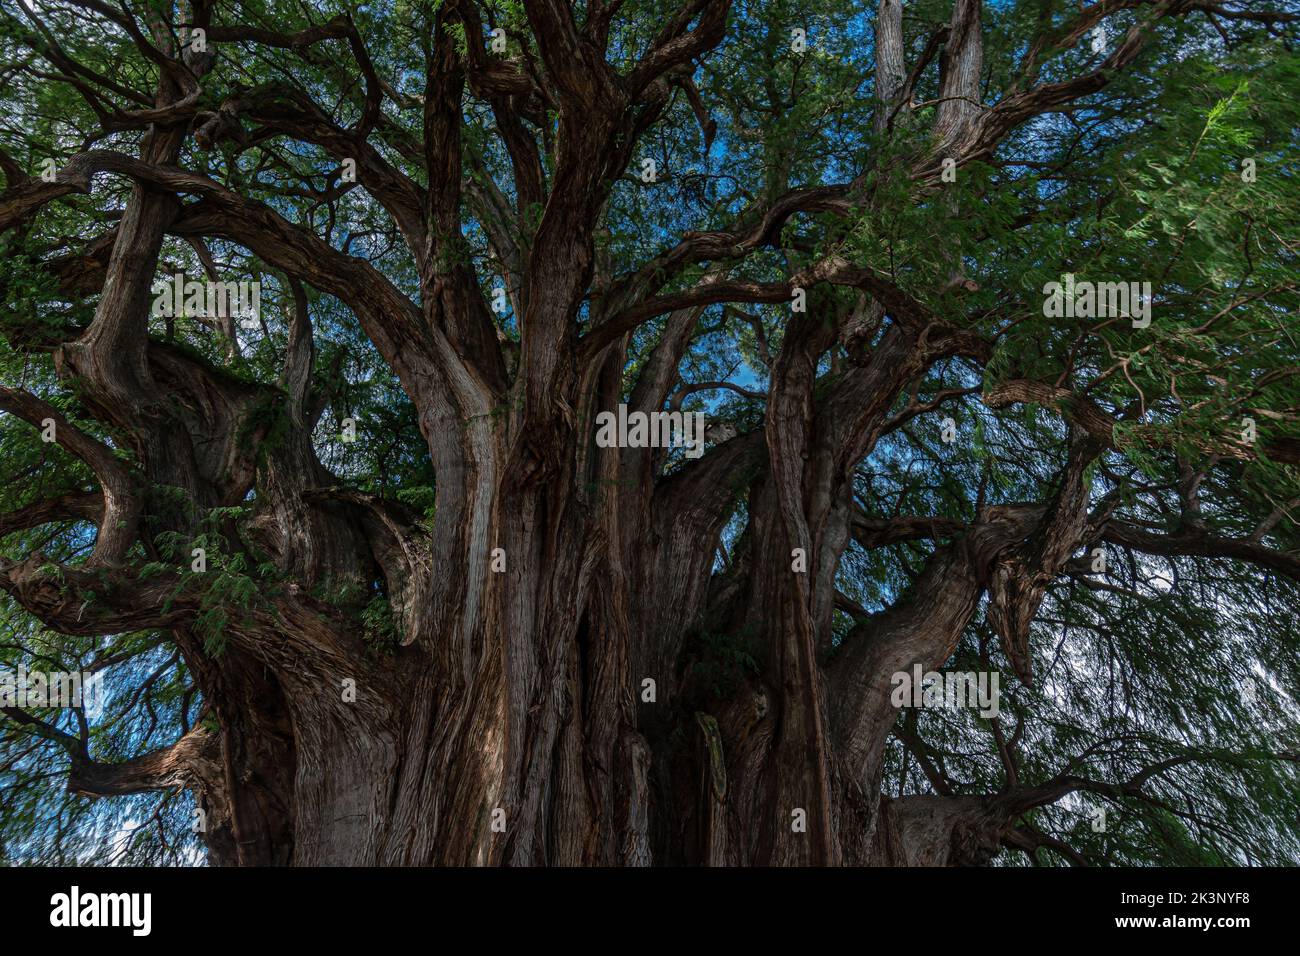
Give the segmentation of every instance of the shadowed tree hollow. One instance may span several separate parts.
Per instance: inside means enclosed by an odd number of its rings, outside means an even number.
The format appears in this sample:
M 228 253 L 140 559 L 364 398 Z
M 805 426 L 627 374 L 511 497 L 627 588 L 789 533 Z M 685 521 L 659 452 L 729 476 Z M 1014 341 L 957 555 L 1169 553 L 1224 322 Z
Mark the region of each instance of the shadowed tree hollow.
M 0 851 L 8 862 L 208 862 L 214 865 L 903 865 L 1295 862 L 1300 857 L 1297 708 L 1300 691 L 1300 332 L 1297 322 L 1297 60 L 1294 6 L 1251 0 L 805 0 L 396 0 L 392 3 L 0 0 L 0 477 L 3 698 Z M 94 675 L 102 707 L 17 693 L 31 672 Z

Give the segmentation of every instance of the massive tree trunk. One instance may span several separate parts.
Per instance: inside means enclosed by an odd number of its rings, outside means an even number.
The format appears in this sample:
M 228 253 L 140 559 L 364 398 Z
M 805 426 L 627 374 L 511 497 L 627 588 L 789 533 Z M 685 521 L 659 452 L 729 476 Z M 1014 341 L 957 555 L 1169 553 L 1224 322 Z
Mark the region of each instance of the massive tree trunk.
M 810 358 L 801 372 L 785 376 L 792 399 L 774 396 L 765 433 L 734 438 L 666 477 L 656 474 L 657 449 L 597 449 L 590 428 L 568 427 L 547 446 L 559 466 L 549 472 L 505 423 L 461 428 L 457 450 L 476 463 L 440 485 L 437 526 L 431 535 L 391 504 L 325 486 L 310 447 L 290 438 L 255 464 L 229 468 L 212 504 L 236 503 L 259 467 L 265 496 L 253 524 L 297 583 L 228 628 L 226 645 L 215 660 L 185 625 L 174 630 L 216 717 L 217 730 L 194 763 L 190 783 L 212 815 L 209 844 L 215 863 L 430 864 L 864 863 L 891 860 L 950 862 L 970 813 L 916 814 L 879 802 L 881 759 L 896 713 L 889 701 L 889 676 L 914 664 L 942 664 L 974 612 L 990 561 L 963 535 L 937 555 L 910 605 L 893 611 L 831 663 L 825 662 L 836 567 L 853 523 L 842 461 L 837 472 L 831 442 L 808 454 L 808 427 L 818 419 Z M 877 424 L 927 353 L 902 332 L 890 335 L 826 404 L 838 416 L 837 400 Z M 344 617 L 306 593 L 317 583 L 334 585 L 382 574 L 399 620 L 401 645 L 375 656 Z M 753 638 L 760 667 L 719 700 L 700 690 L 690 638 L 708 628 Z M 199 376 L 209 420 L 200 435 L 233 448 L 258 402 Z M 740 559 L 727 575 L 713 576 L 718 534 L 748 485 L 750 521 Z M 585 403 L 572 391 L 579 422 L 617 399 L 615 376 L 599 374 Z M 172 457 L 140 450 L 151 482 L 176 481 Z M 89 767 L 74 787 L 110 793 L 111 768 Z M 178 356 L 160 351 L 150 365 L 153 380 Z M 995 539 L 1004 550 L 1025 537 L 1023 527 Z

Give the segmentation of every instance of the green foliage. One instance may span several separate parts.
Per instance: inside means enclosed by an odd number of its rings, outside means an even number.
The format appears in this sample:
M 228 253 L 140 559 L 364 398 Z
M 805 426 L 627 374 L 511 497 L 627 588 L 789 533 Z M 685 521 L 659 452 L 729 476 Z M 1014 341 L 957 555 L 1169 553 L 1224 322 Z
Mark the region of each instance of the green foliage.
M 226 646 L 228 626 L 248 622 L 255 611 L 270 613 L 266 598 L 270 596 L 276 577 L 274 567 L 265 563 L 253 565 L 247 552 L 233 550 L 221 528 L 228 522 L 238 522 L 250 513 L 245 506 L 210 509 L 201 520 L 199 533 L 191 535 L 170 531 L 159 532 L 154 538 L 162 561 L 145 564 L 139 572 L 143 579 L 162 573 L 179 573 L 169 603 L 182 594 L 197 595 L 199 609 L 194 621 L 195 632 L 204 639 L 205 650 L 214 657 L 220 656 Z
M 743 629 L 734 633 L 700 633 L 696 639 L 696 653 L 700 656 L 693 666 L 693 676 L 710 696 L 719 699 L 724 699 L 731 695 L 745 678 L 759 672 L 759 662 L 755 655 L 757 651 L 753 634 Z
M 360 616 L 363 626 L 364 639 L 378 651 L 391 651 L 399 645 L 401 635 L 395 621 L 392 608 L 387 598 L 376 594 L 362 611 Z

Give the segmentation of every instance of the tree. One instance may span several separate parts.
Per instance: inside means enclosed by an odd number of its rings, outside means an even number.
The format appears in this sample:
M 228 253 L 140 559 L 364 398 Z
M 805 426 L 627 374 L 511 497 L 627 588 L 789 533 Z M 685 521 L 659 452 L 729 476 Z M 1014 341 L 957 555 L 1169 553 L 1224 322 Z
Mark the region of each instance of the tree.
M 1295 862 L 1298 852 L 1296 613 L 1300 608 L 1300 345 L 1297 341 L 1296 14 L 1248 0 L 1009 0 L 730 2 L 726 0 L 399 0 L 396 5 L 23 0 L 3 9 L 2 355 L 5 667 L 105 675 L 103 710 L 11 698 L 4 705 L 2 838 L 10 860 L 207 860 L 214 864 L 858 864 Z M 964 674 L 982 681 L 976 707 L 932 706 Z

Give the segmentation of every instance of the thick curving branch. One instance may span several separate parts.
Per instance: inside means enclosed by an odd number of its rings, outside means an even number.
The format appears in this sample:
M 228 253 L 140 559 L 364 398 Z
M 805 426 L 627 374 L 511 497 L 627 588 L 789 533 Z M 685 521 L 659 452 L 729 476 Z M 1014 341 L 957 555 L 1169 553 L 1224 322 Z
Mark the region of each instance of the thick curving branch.
M 126 464 L 109 448 L 74 425 L 57 409 L 35 396 L 22 390 L 0 386 L 0 408 L 13 414 L 39 429 L 52 426 L 54 441 L 89 466 L 101 484 L 103 501 L 96 544 L 88 561 L 89 566 L 111 566 L 121 563 L 137 535 L 140 513 L 137 480 Z

